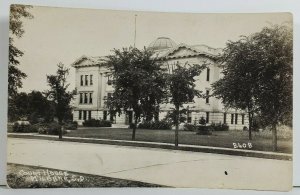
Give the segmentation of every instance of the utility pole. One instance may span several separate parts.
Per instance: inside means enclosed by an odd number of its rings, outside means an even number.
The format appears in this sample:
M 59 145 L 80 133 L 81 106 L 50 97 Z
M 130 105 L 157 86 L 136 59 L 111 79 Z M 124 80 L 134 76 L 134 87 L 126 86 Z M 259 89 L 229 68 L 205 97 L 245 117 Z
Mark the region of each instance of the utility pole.
M 135 14 L 135 25 L 134 38 L 134 47 L 135 49 L 136 41 L 136 22 L 137 14 Z

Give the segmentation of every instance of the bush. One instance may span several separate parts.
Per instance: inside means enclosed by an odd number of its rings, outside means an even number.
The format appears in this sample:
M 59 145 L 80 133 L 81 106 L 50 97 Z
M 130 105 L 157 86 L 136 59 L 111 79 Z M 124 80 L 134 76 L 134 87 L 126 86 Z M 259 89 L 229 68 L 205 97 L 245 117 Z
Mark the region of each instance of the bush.
M 19 122 L 15 122 L 12 129 L 14 131 L 12 132 L 28 133 L 33 132 L 37 132 L 38 130 L 38 129 L 35 125 L 31 125 L 30 123 L 26 121 L 27 122 L 20 121 L 22 122 L 17 121 Z
M 73 121 L 65 124 L 65 129 L 70 130 L 76 130 L 78 128 L 78 124 L 77 121 Z
M 51 122 L 53 123 L 45 124 L 39 124 L 38 133 L 41 134 L 55 135 L 59 135 L 60 129 L 61 129 L 61 125 L 60 125 L 56 122 Z M 63 133 L 64 134 L 68 133 L 64 130 Z
M 227 124 L 223 124 L 219 123 L 217 124 L 213 123 L 210 125 L 213 131 L 228 131 L 229 130 L 229 126 Z
M 197 134 L 202 135 L 212 135 L 212 130 L 213 130 L 211 126 L 198 126 L 197 133 Z
M 21 133 L 29 132 L 29 129 L 30 125 L 28 124 L 22 124 L 14 123 L 13 128 L 13 132 L 23 132 Z
M 184 126 L 184 130 L 187 131 L 196 131 L 197 130 L 197 126 L 195 125 L 186 123 Z
M 53 122 L 47 125 L 47 134 L 52 135 L 58 135 L 60 131 L 61 127 L 61 125 L 57 124 L 59 123 Z
M 83 126 L 88 127 L 110 127 L 112 126 L 112 122 L 111 121 L 103 120 L 89 119 L 91 120 L 87 120 L 83 122 Z
M 163 121 L 145 121 L 139 124 L 138 127 L 138 128 L 145 129 L 158 129 L 162 130 L 171 129 L 172 127 L 172 123 L 166 120 L 161 120 Z

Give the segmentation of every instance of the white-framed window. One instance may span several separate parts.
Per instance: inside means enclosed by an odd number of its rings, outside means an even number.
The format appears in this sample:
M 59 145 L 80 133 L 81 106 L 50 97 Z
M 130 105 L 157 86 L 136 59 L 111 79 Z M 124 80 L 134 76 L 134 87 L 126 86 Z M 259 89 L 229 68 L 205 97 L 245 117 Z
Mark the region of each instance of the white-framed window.
M 93 92 L 80 92 L 79 95 L 79 104 L 92 104 L 93 102 Z
M 93 85 L 93 75 L 90 75 L 90 85 Z
M 210 68 L 207 68 L 207 70 L 206 81 L 210 81 Z
M 107 84 L 110 85 L 114 84 L 114 79 L 112 75 L 107 75 Z
M 81 75 L 80 78 L 80 86 L 83 86 L 84 82 L 84 75 Z
M 205 98 L 206 104 L 209 104 L 210 98 L 209 100 L 210 90 L 206 90 L 206 100 Z
M 93 93 L 89 93 L 89 103 L 92 104 L 93 102 L 93 96 L 92 98 Z
M 85 75 L 85 86 L 88 86 L 88 75 Z

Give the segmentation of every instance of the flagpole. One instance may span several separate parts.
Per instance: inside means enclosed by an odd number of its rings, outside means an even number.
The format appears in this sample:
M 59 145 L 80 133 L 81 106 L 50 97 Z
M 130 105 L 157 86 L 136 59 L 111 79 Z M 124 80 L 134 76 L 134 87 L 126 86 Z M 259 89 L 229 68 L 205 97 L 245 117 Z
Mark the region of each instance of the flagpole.
M 134 38 L 134 47 L 135 49 L 136 41 L 136 20 L 137 14 L 135 14 L 135 25 Z

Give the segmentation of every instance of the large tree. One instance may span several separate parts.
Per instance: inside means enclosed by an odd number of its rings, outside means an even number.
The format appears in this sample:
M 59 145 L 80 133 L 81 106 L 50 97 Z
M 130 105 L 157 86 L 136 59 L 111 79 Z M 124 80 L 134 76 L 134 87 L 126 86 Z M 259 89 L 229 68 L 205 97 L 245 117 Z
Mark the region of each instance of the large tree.
M 30 19 L 34 17 L 27 10 L 31 8 L 31 6 L 21 5 L 11 5 L 10 10 L 10 18 L 9 29 L 10 33 L 9 40 L 9 53 L 8 76 L 8 120 L 15 120 L 16 110 L 17 109 L 14 103 L 18 90 L 18 88 L 22 87 L 22 79 L 26 78 L 26 74 L 17 67 L 20 63 L 18 59 L 24 55 L 24 53 L 14 45 L 14 38 L 21 38 L 24 33 L 23 24 L 22 19 L 25 18 Z
M 246 109 L 249 113 L 249 137 L 251 140 L 251 131 L 253 115 L 258 114 L 265 124 L 272 127 L 273 135 L 273 150 L 277 151 L 277 125 L 291 119 L 292 111 L 292 62 L 293 58 L 292 39 L 292 32 L 290 27 L 283 25 L 276 25 L 264 28 L 260 31 L 247 37 L 243 37 L 237 41 L 228 43 L 221 58 L 224 65 L 223 73 L 225 77 L 213 84 L 214 91 L 214 95 L 222 99 L 223 103 L 229 107 L 240 109 Z
M 23 5 L 11 5 L 10 10 L 10 19 L 9 28 L 10 32 L 9 43 L 9 67 L 8 72 L 9 70 L 8 78 L 9 82 L 8 91 L 9 97 L 11 97 L 17 93 L 17 89 L 21 87 L 22 87 L 22 79 L 26 77 L 26 74 L 19 70 L 17 66 L 20 63 L 18 59 L 19 57 L 23 56 L 24 53 L 20 50 L 14 45 L 14 38 L 21 38 L 24 33 L 22 18 L 32 19 L 33 17 L 34 16 L 27 11 L 31 8 L 31 6 Z
M 153 53 L 145 48 L 142 51 L 136 48 L 130 47 L 121 50 L 115 49 L 112 55 L 107 56 L 107 66 L 114 79 L 114 92 L 112 96 L 108 98 L 106 104 L 110 110 L 110 114 L 120 113 L 130 110 L 134 111 L 134 122 L 132 134 L 132 140 L 134 140 L 138 121 L 143 115 L 146 119 L 151 120 L 157 111 L 157 107 L 164 97 L 165 95 L 165 74 L 160 62 L 156 59 L 152 58 Z
M 29 93 L 22 92 L 17 94 L 14 99 L 15 110 L 14 114 L 11 114 L 11 117 L 15 120 L 21 119 L 23 118 L 30 121 L 31 123 L 35 123 L 39 121 L 38 119 L 42 119 L 46 122 L 54 120 L 53 119 L 54 112 L 53 107 L 53 105 L 42 92 L 37 91 L 33 91 Z
M 69 69 L 64 66 L 64 64 L 60 63 L 59 62 L 58 67 L 56 74 L 52 75 L 47 75 L 47 81 L 50 88 L 50 90 L 46 91 L 47 97 L 52 100 L 55 104 L 55 115 L 57 118 L 60 125 L 62 125 L 67 116 L 71 109 L 70 103 L 74 95 L 74 91 L 68 91 L 68 87 L 69 85 L 67 82 L 67 77 L 69 73 Z M 59 139 L 62 139 L 62 130 L 61 128 L 59 135 Z
M 258 83 L 257 94 L 257 101 L 259 108 L 260 116 L 263 121 L 272 128 L 272 140 L 273 150 L 277 152 L 277 126 L 280 124 L 291 124 L 293 111 L 293 102 L 292 92 L 293 88 L 292 84 L 293 70 L 293 36 L 291 27 L 287 25 L 273 25 L 275 26 L 263 28 L 261 32 L 254 34 L 251 38 L 255 49 L 257 65 L 259 70 L 256 81 Z
M 174 106 L 175 107 L 174 112 L 174 122 L 176 127 L 175 132 L 175 145 L 177 148 L 178 144 L 178 130 L 180 114 L 180 107 L 182 107 L 184 103 L 188 103 L 192 101 L 193 101 L 194 97 L 204 97 L 204 96 L 201 91 L 195 89 L 195 81 L 196 76 L 198 76 L 206 66 L 207 65 L 201 65 L 203 66 L 198 65 L 188 66 L 180 66 L 178 63 L 175 68 L 172 72 L 172 73 L 168 75 L 168 79 L 167 80 L 169 91 L 170 101 Z
M 252 138 L 252 133 L 253 119 L 254 115 L 257 110 L 256 95 L 255 95 L 258 84 L 255 79 L 255 76 L 258 74 L 257 63 L 254 57 L 256 54 L 253 46 L 251 42 L 248 37 L 243 37 L 239 40 L 234 42 L 229 41 L 226 46 L 223 52 L 222 56 L 220 56 L 219 61 L 224 68 L 222 72 L 224 77 L 219 80 L 212 85 L 213 89 L 213 95 L 222 100 L 222 102 L 227 108 L 231 108 L 245 110 L 248 112 L 249 124 L 249 140 L 253 139 Z

